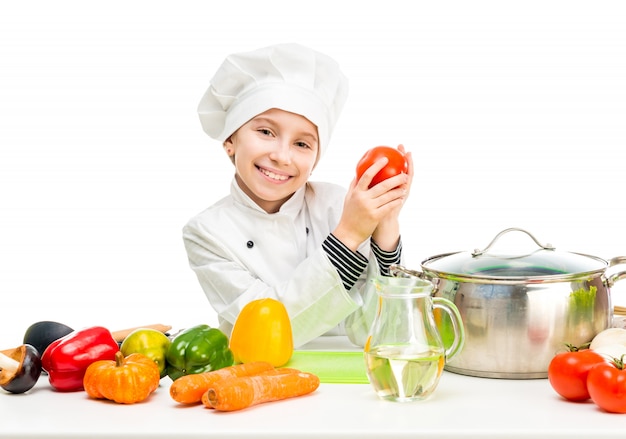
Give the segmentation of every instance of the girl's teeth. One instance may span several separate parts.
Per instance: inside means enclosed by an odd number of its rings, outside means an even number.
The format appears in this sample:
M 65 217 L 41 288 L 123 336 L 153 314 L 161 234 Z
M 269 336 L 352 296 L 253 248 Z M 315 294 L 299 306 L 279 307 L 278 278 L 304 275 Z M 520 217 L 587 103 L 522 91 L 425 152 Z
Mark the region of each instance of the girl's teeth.
M 262 172 L 267 176 L 272 179 L 276 180 L 283 181 L 288 179 L 288 177 L 284 175 L 279 175 L 267 170 L 263 169 L 262 168 Z

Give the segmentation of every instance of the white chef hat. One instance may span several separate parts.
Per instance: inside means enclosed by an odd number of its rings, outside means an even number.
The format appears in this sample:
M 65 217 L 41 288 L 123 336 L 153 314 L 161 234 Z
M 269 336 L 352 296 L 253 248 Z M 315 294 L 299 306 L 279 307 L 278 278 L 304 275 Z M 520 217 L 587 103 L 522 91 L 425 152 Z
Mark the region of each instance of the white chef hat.
M 298 44 L 279 44 L 252 51 L 234 54 L 227 57 L 210 82 L 210 86 L 199 103 L 198 112 L 203 129 L 211 137 L 222 143 L 240 127 L 257 115 L 272 108 L 276 108 L 302 115 L 317 126 L 320 143 L 320 157 L 327 148 L 330 137 L 347 97 L 348 91 L 348 81 L 341 71 L 337 62 L 328 56 Z

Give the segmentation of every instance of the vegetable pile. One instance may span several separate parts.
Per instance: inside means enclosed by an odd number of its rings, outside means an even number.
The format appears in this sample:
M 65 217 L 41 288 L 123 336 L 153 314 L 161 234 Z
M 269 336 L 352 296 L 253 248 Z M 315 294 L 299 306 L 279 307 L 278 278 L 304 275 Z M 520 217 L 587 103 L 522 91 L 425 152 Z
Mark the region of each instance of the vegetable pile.
M 84 391 L 91 399 L 112 401 L 121 404 L 141 403 L 159 388 L 161 378 L 167 376 L 171 379 L 170 396 L 180 404 L 196 404 L 219 411 L 235 411 L 266 402 L 286 399 L 311 393 L 319 387 L 320 381 L 316 375 L 291 368 L 276 368 L 289 362 L 293 352 L 293 343 L 290 320 L 284 305 L 276 300 L 267 298 L 253 301 L 243 308 L 235 323 L 231 339 L 218 329 L 205 324 L 193 326 L 171 337 L 165 333 L 172 327 L 161 325 L 151 325 L 113 332 L 102 326 L 96 326 L 75 330 L 66 325 L 51 321 L 37 322 L 28 328 L 24 337 L 24 344 L 14 349 L 0 351 L 0 387 L 11 393 L 26 393 L 36 384 L 43 371 L 47 374 L 50 386 L 58 392 Z
M 151 325 L 113 332 L 102 326 L 96 326 L 75 330 L 59 322 L 43 321 L 30 326 L 24 335 L 25 344 L 13 349 L 0 351 L 0 387 L 11 393 L 26 393 L 35 385 L 44 370 L 47 374 L 50 385 L 54 390 L 61 392 L 85 391 L 93 399 L 108 399 L 119 403 L 130 404 L 142 401 L 158 388 L 160 380 L 170 370 L 172 379 L 190 373 L 198 373 L 233 365 L 233 356 L 228 346 L 228 338 L 220 331 L 207 325 L 199 325 L 182 332 L 171 341 L 165 333 L 171 326 Z

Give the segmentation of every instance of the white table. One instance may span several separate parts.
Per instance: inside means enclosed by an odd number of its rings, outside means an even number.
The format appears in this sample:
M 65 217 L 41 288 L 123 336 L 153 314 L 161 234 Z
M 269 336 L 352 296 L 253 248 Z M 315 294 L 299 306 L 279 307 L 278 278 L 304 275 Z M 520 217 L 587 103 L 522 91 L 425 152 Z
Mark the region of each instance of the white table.
M 60 393 L 52 391 L 45 375 L 29 393 L 21 395 L 0 394 L 0 438 L 23 438 L 212 438 L 356 438 L 411 437 L 423 439 L 434 438 L 549 438 L 553 439 L 592 438 L 626 438 L 626 415 L 604 413 L 592 403 L 570 403 L 563 400 L 552 390 L 547 380 L 505 380 L 470 377 L 444 372 L 438 387 L 428 400 L 411 403 L 394 403 L 379 399 L 369 384 L 323 384 L 312 395 L 259 405 L 242 411 L 222 413 L 196 406 L 181 406 L 169 397 L 170 381 L 167 377 L 161 380 L 161 387 L 143 403 L 124 405 L 89 399 L 84 392 Z

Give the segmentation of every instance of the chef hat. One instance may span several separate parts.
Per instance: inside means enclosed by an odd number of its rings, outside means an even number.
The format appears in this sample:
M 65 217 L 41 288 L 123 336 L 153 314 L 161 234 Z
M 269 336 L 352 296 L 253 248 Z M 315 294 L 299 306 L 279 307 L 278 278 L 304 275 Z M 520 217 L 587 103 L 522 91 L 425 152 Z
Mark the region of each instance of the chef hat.
M 198 112 L 203 129 L 211 137 L 223 143 L 231 135 L 244 124 L 257 115 L 272 108 L 276 108 L 304 116 L 317 126 L 320 145 L 320 156 L 326 149 L 332 132 L 347 97 L 348 89 L 348 81 L 332 58 L 303 46 L 295 44 L 280 44 L 248 52 L 233 54 L 227 57 L 210 82 L 210 86 L 199 103 Z

